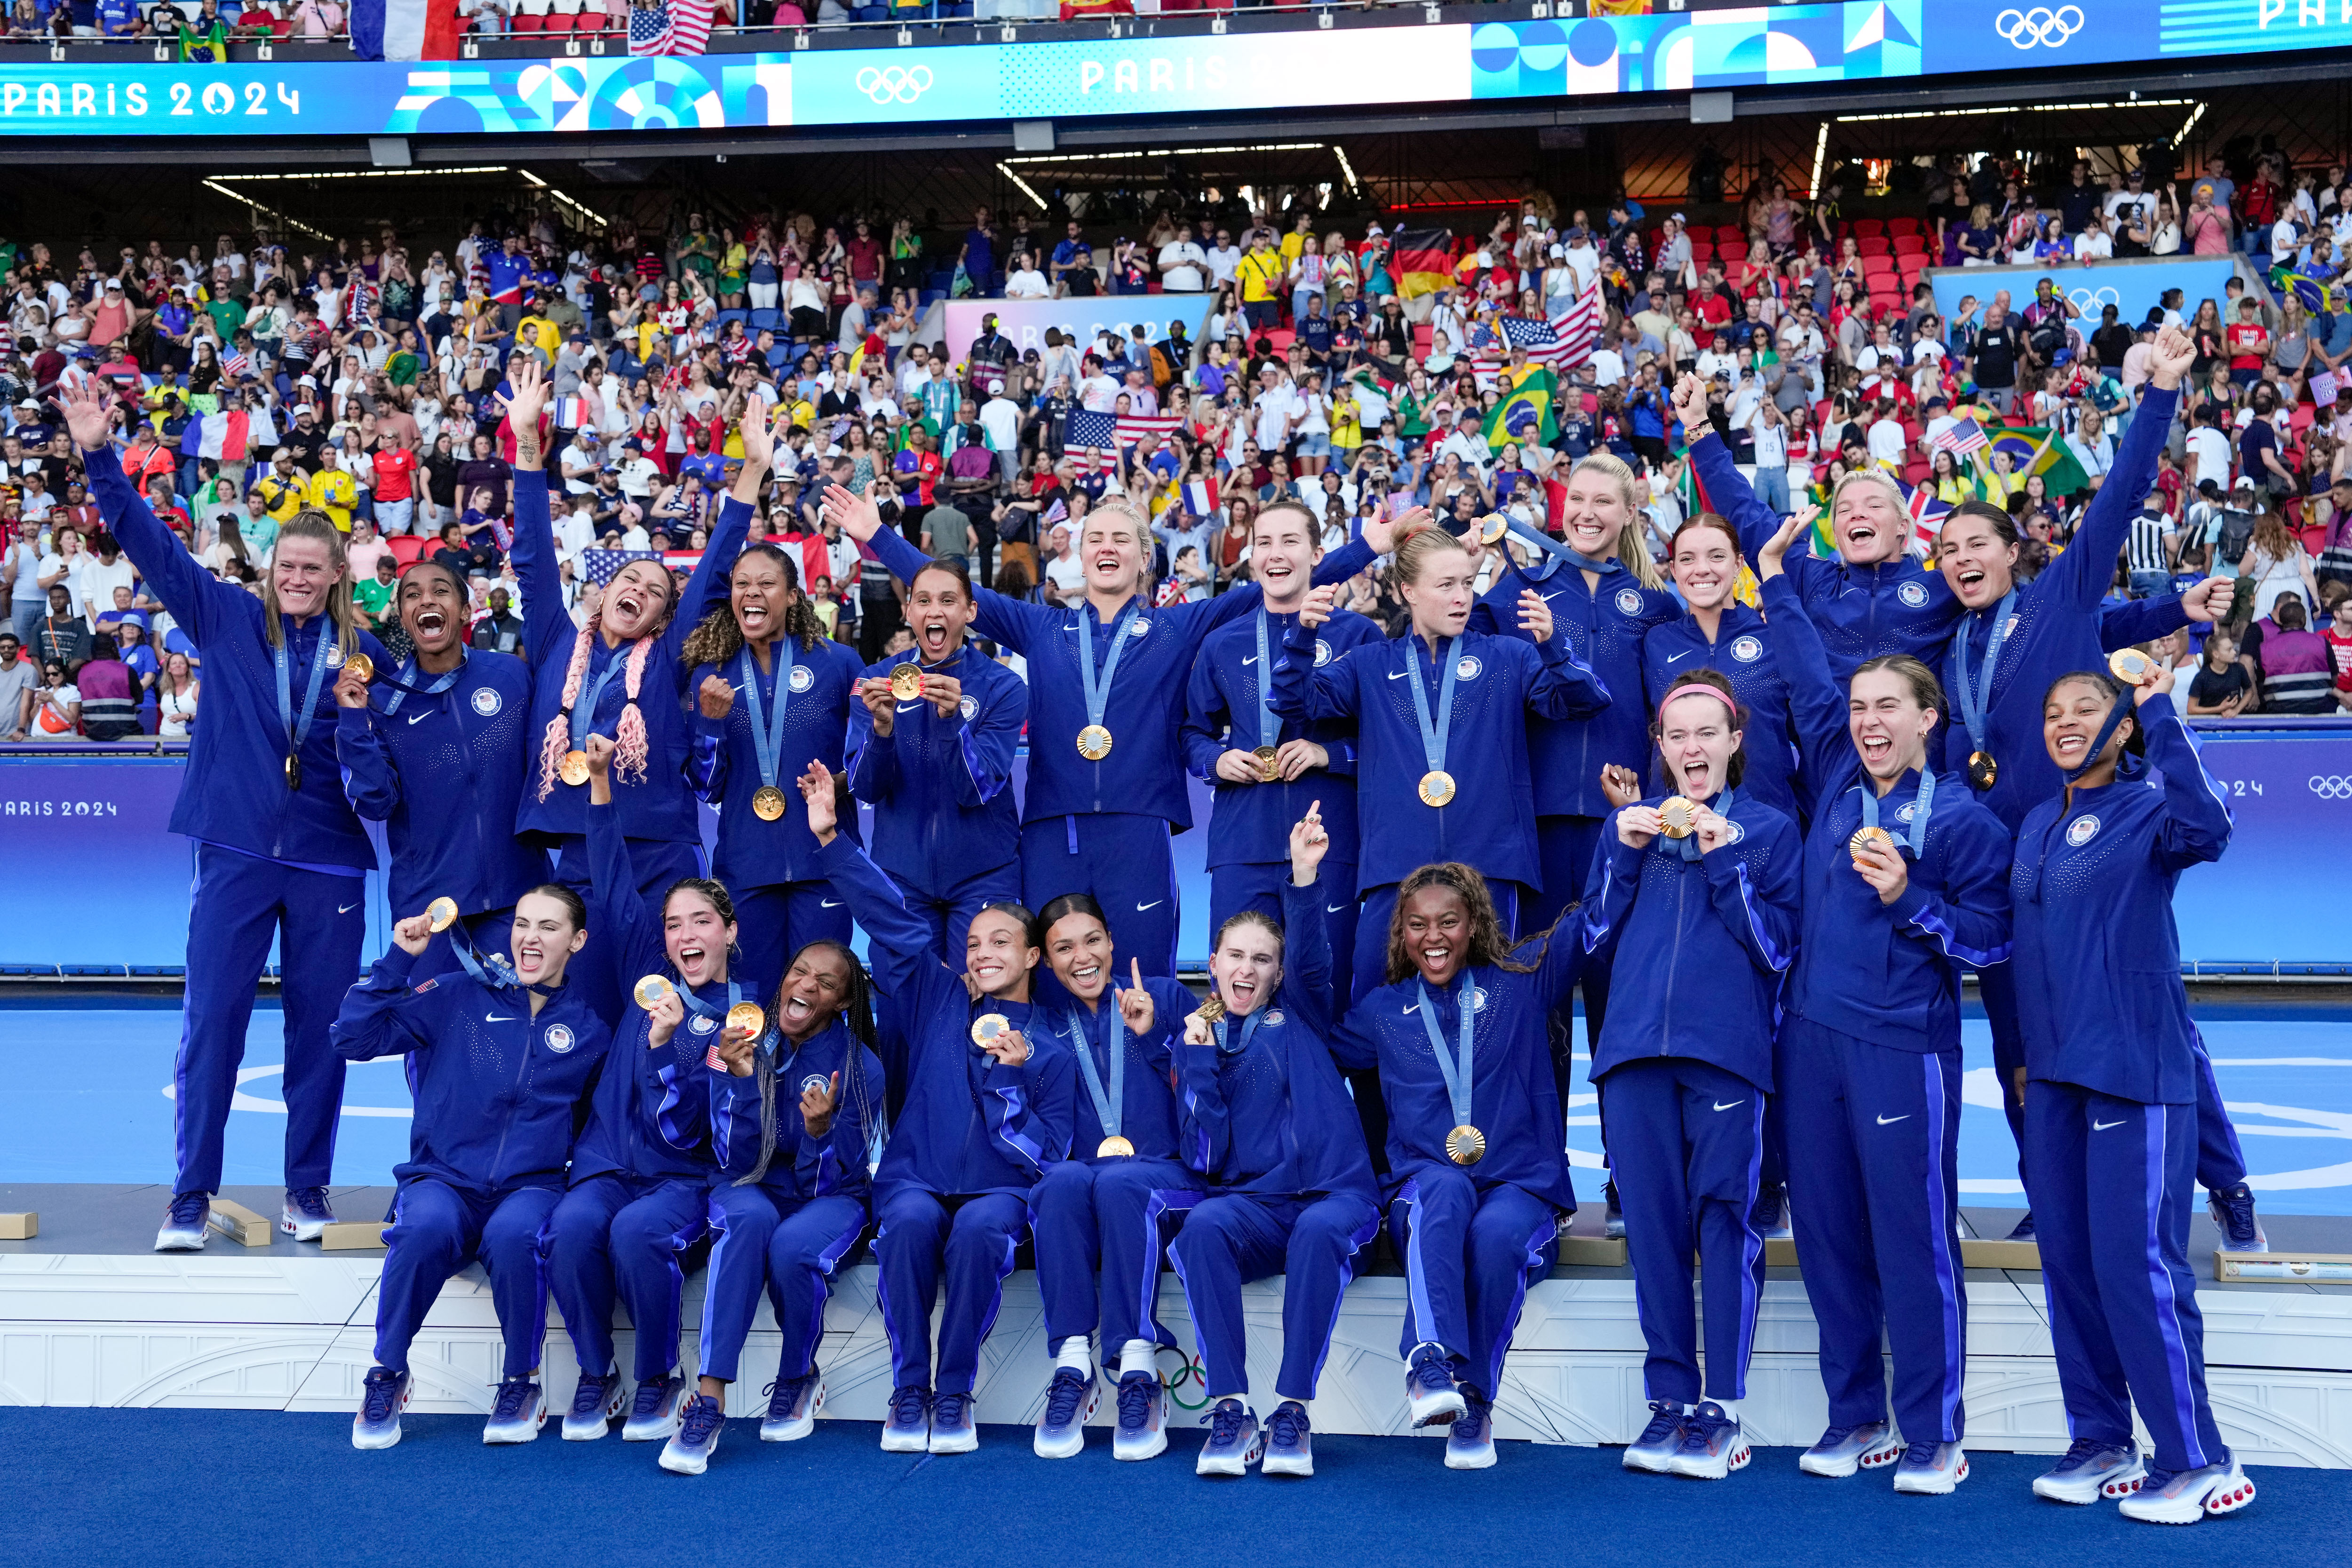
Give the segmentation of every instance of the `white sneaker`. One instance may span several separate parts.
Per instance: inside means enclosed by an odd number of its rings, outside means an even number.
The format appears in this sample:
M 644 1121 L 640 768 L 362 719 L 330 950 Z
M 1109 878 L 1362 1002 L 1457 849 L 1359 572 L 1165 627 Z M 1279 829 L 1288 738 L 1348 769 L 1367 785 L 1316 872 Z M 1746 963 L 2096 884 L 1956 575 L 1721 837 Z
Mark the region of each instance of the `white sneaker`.
M 665 1377 L 648 1380 L 639 1384 L 622 1434 L 625 1441 L 665 1441 L 677 1432 L 682 1406 L 689 1389 L 685 1378 L 675 1373 Z
M 607 1374 L 598 1375 L 583 1373 L 575 1388 L 573 1402 L 562 1425 L 562 1437 L 569 1441 L 598 1441 L 607 1435 L 610 1422 L 620 1414 L 629 1399 L 629 1388 L 616 1369 Z
M 2255 1487 L 2234 1458 L 2228 1462 L 2178 1473 L 2151 1472 L 2139 1489 L 2121 1501 L 2118 1510 L 2126 1517 L 2142 1521 L 2172 1524 L 2193 1524 L 2208 1515 L 2220 1515 L 2242 1508 L 2255 1497 Z
M 2147 1473 L 2144 1461 L 2135 1444 L 2113 1445 L 2095 1439 L 2077 1439 L 2054 1468 L 2034 1479 L 2032 1489 L 2036 1496 L 2070 1504 L 2087 1505 L 2102 1500 L 2124 1498 L 2137 1490 Z
M 175 1194 L 168 1209 L 166 1219 L 158 1233 L 154 1249 L 159 1252 L 199 1252 L 204 1249 L 207 1235 L 210 1210 L 209 1194 L 202 1192 Z
M 814 1433 L 815 1417 L 824 1404 L 825 1385 L 820 1373 L 813 1372 L 795 1379 L 781 1379 L 769 1386 L 770 1406 L 759 1430 L 761 1442 L 795 1441 Z
M 1969 1474 L 1969 1466 L 1961 1443 L 1925 1440 L 1911 1444 L 1904 1453 L 1894 1478 L 1894 1489 L 1896 1492 L 1923 1495 L 1950 1494 Z
M 535 1441 L 547 1415 L 547 1403 L 542 1385 L 527 1376 L 507 1378 L 500 1383 L 492 1413 L 486 1423 L 482 1441 L 487 1445 L 510 1445 Z
M 1667 1463 L 1670 1473 L 1692 1479 L 1720 1479 L 1748 1464 L 1753 1455 L 1739 1421 L 1714 1402 L 1702 1402 L 1685 1418 L 1683 1441 Z
M 1863 1468 L 1879 1468 L 1895 1463 L 1903 1456 L 1904 1444 L 1889 1424 L 1883 1421 L 1830 1429 L 1799 1459 L 1800 1468 L 1808 1473 L 1833 1479 L 1851 1477 Z
M 309 1187 L 301 1189 L 287 1189 L 278 1223 L 279 1231 L 298 1241 L 315 1241 L 320 1238 L 326 1226 L 335 1221 L 324 1187 Z

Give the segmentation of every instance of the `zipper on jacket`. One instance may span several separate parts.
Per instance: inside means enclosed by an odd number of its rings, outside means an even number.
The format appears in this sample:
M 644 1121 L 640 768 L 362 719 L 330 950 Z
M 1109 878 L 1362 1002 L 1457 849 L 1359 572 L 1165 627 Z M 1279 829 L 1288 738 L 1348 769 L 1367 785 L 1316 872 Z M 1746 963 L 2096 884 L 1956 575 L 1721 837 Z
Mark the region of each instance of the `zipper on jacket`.
M 1674 923 L 1674 937 L 1669 954 L 1669 966 L 1662 995 L 1660 1056 L 1672 1056 L 1671 1037 L 1671 1019 L 1672 1001 L 1685 926 L 1684 913 L 1687 886 L 1690 879 L 1690 868 L 1685 865 L 1676 875 L 1677 889 Z
M 532 1037 L 536 1027 L 536 1018 L 530 1014 L 526 991 L 523 1047 L 512 1088 L 521 1089 L 530 1068 L 532 1046 Z M 514 1116 L 510 1114 L 503 1118 L 498 1144 L 495 1150 L 491 1168 L 493 1188 L 503 1185 L 502 1170 L 503 1152 L 514 1121 Z

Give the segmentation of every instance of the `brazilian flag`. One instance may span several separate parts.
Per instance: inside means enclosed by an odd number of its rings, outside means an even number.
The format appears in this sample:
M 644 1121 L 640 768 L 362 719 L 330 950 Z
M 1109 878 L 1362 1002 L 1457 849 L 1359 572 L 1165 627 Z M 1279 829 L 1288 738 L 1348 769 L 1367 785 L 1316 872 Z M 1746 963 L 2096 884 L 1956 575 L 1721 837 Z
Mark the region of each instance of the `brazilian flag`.
M 2011 472 L 2021 479 L 2037 474 L 2043 476 L 2048 495 L 2063 498 L 2088 489 L 2089 478 L 2054 429 L 2044 427 L 2024 427 L 2001 430 L 1992 437 L 1990 449 L 2009 456 Z
M 1550 370 L 1531 366 L 1515 384 L 1502 389 L 1501 398 L 1485 421 L 1484 433 L 1489 447 L 1498 449 L 1506 443 L 1532 437 L 1548 446 L 1557 439 L 1559 433 L 1552 410 L 1558 384 Z

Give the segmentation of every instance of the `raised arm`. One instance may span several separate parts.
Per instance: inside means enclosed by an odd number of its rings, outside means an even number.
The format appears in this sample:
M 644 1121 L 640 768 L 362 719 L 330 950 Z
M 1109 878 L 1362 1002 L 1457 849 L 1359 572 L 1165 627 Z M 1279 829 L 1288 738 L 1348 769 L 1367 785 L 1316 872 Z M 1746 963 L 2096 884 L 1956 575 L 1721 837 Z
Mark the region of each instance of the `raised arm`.
M 2152 361 L 2154 375 L 2124 437 L 2107 477 L 2090 501 L 2073 543 L 2047 565 L 2037 582 L 2037 590 L 2060 596 L 2060 602 L 2086 612 L 2097 607 L 2112 582 L 2133 521 L 2152 485 L 2178 405 L 2179 379 L 2194 359 L 2194 345 L 2177 330 L 2168 329 L 2158 339 Z
M 435 1042 L 454 978 L 445 986 L 438 978 L 428 978 L 422 989 L 412 989 L 411 974 L 418 954 L 395 942 L 361 980 L 350 988 L 330 1029 L 330 1043 L 339 1058 L 348 1061 L 373 1059 L 427 1048 Z
M 614 978 L 625 993 L 636 976 L 659 968 L 667 960 L 658 911 L 648 908 L 640 892 L 623 826 L 612 803 L 610 773 L 614 747 L 610 738 L 591 734 L 585 744 L 591 770 L 586 834 L 592 879 L 587 896 L 591 930 L 612 942 L 608 951 L 621 954 L 621 966 Z
M 2136 715 L 2146 735 L 2147 760 L 2162 773 L 2166 809 L 2157 849 L 2164 864 L 2174 871 L 2197 863 L 2218 860 L 2227 847 L 2235 825 L 2221 788 L 2204 766 L 2197 742 L 2172 704 L 2169 693 L 2173 673 L 2168 670 L 2140 699 Z
M 1612 952 L 1639 892 L 1642 859 L 1648 839 L 1639 844 L 1626 843 L 1620 826 L 1622 806 L 1605 817 L 1576 918 L 1579 939 L 1586 953 L 1606 956 Z
M 511 556 L 524 601 L 526 645 L 538 663 L 545 664 L 559 650 L 568 652 L 577 633 L 564 605 L 552 529 L 548 478 L 544 468 L 541 414 L 549 390 L 535 359 L 518 355 L 510 374 L 510 395 L 500 398 L 518 445 L 511 488 L 514 531 Z
M 1069 1157 L 1075 1124 L 1076 1059 L 1066 1048 L 1042 1047 L 1033 1040 L 1029 1058 L 1015 1068 L 992 1058 L 982 1076 L 981 1108 L 992 1139 L 1022 1164 L 1034 1171 Z
M 838 831 L 834 775 L 821 762 L 813 762 L 796 782 L 808 812 L 809 826 L 818 844 L 818 863 L 847 905 L 854 921 L 868 934 L 871 966 L 878 987 L 910 1009 L 922 1005 L 917 988 L 949 980 L 947 970 L 931 953 L 929 927 L 908 910 L 899 889 L 852 837 Z
M 337 680 L 336 755 L 343 775 L 344 793 L 357 815 L 369 821 L 387 822 L 401 801 L 400 775 L 375 724 L 365 687 L 355 681 Z M 342 705 L 345 685 L 358 686 L 358 704 Z
M 1179 730 L 1179 744 L 1188 772 L 1203 780 L 1213 781 L 1218 759 L 1227 748 L 1226 733 L 1231 719 L 1223 694 L 1215 679 L 1212 661 L 1204 647 L 1196 653 L 1187 681 L 1185 712 Z M 1260 671 L 1260 679 L 1270 683 L 1274 671 Z
M 1357 677 L 1360 648 L 1317 668 L 1314 658 L 1314 631 L 1328 616 L 1334 588 L 1327 585 L 1310 590 L 1305 609 L 1285 636 L 1279 655 L 1276 657 L 1269 698 L 1275 711 L 1286 718 L 1306 721 L 1356 716 L 1361 706 Z
M 242 608 L 255 605 L 249 594 L 212 578 L 154 514 L 124 473 L 108 434 L 105 404 L 89 383 L 64 404 L 68 426 L 83 456 L 94 500 L 106 524 L 155 595 L 201 647 L 233 605 Z
M 1830 673 L 1826 649 L 1804 609 L 1796 586 L 1780 569 L 1780 561 L 1768 551 L 1760 559 L 1759 590 L 1777 666 L 1787 682 L 1791 717 L 1795 724 L 1805 768 L 1819 791 L 1851 771 L 1853 762 L 1848 727 L 1848 700 Z M 1783 534 L 1799 525 L 1793 520 Z
M 2009 836 L 1988 812 L 1973 812 L 1943 838 L 1942 854 L 1947 868 L 1942 890 L 1934 892 L 1911 877 L 1887 903 L 1900 933 L 1927 944 L 1954 963 L 1979 970 L 2007 961 L 2011 953 L 2011 913 L 2010 875 L 2014 850 Z

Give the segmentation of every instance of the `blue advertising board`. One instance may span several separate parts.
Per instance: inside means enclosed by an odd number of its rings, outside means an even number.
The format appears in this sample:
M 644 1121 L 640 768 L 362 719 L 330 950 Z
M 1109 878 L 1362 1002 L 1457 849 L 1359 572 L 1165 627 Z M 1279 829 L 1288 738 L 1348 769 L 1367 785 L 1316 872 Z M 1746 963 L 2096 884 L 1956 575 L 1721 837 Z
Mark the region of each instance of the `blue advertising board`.
M 2021 310 L 2033 299 L 2039 280 L 2047 277 L 2082 311 L 2084 334 L 2096 328 L 2104 305 L 2116 304 L 2121 322 L 2135 326 L 2174 288 L 2185 296 L 2179 310 L 2185 320 L 2193 318 L 2200 301 L 2210 299 L 2219 305 L 2226 300 L 2226 286 L 2238 266 L 2231 257 L 2207 258 L 1984 267 L 1940 270 L 1930 279 L 1937 309 L 1949 323 L 1962 320 L 1961 302 L 1973 298 L 1978 321 L 1998 290 L 2010 291 L 2011 310 Z

